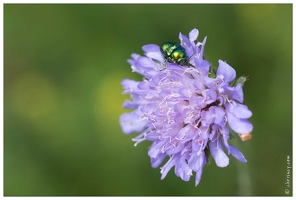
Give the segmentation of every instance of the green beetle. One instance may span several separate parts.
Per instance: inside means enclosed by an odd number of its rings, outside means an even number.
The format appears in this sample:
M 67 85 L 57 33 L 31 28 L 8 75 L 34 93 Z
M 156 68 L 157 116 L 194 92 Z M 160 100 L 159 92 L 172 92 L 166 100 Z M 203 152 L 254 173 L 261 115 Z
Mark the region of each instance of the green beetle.
M 183 47 L 179 44 L 172 42 L 166 42 L 160 46 L 160 48 L 162 55 L 166 61 L 170 63 L 174 63 L 178 64 L 182 66 L 185 65 L 189 65 L 188 60 L 189 62 L 189 59 L 187 55 L 184 47 Z

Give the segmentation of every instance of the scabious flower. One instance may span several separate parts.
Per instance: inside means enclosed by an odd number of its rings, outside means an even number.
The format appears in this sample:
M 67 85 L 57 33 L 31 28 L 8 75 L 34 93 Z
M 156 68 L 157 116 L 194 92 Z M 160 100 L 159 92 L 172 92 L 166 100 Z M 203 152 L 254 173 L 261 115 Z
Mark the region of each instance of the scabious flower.
M 247 120 L 253 114 L 243 102 L 243 93 L 242 86 L 244 81 L 235 81 L 236 73 L 234 69 L 221 59 L 215 73 L 211 70 L 210 63 L 204 59 L 204 51 L 206 38 L 201 42 L 196 42 L 198 35 L 198 29 L 193 29 L 189 34 L 189 38 L 180 33 L 179 37 L 181 46 L 186 50 L 186 54 L 191 56 L 188 62 L 188 66 L 168 62 L 163 58 L 159 45 L 151 44 L 143 46 L 144 56 L 132 53 L 132 59 L 128 60 L 133 72 L 137 72 L 143 76 L 143 81 L 136 81 L 125 78 L 122 82 L 124 90 L 123 94 L 130 94 L 133 101 L 125 100 L 123 108 L 134 109 L 131 113 L 125 113 L 120 116 L 120 124 L 124 133 L 129 134 L 135 132 L 141 133 L 133 139 L 136 145 L 144 140 L 153 141 L 148 153 L 151 160 L 152 167 L 156 168 L 161 165 L 165 158 L 169 157 L 168 161 L 161 167 L 161 179 L 165 178 L 171 168 L 175 167 L 175 174 L 183 180 L 187 182 L 195 171 L 195 185 L 199 184 L 204 166 L 211 155 L 218 167 L 225 167 L 230 163 L 227 154 L 231 155 L 241 162 L 247 162 L 242 153 L 235 147 L 229 144 L 230 134 L 230 129 L 240 135 L 252 133 L 253 125 Z

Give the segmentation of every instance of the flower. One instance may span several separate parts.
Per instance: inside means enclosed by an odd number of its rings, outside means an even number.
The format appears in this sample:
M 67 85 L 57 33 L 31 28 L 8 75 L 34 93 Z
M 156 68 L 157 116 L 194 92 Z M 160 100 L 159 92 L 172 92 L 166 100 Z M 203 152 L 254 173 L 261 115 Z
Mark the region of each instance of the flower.
M 188 66 L 182 66 L 164 59 L 158 45 L 150 44 L 143 46 L 144 56 L 132 54 L 132 59 L 128 60 L 133 72 L 137 72 L 144 77 L 143 81 L 136 81 L 125 78 L 122 82 L 124 90 L 123 94 L 130 94 L 133 101 L 125 100 L 123 108 L 134 109 L 131 113 L 125 113 L 120 116 L 120 124 L 124 133 L 129 134 L 135 132 L 142 132 L 133 139 L 136 145 L 144 140 L 153 141 L 148 153 L 151 160 L 152 167 L 157 168 L 167 156 L 169 159 L 161 168 L 161 179 L 165 178 L 171 168 L 175 166 L 175 174 L 183 180 L 187 182 L 195 171 L 195 185 L 199 184 L 204 167 L 210 154 L 218 167 L 225 167 L 230 163 L 227 154 L 231 155 L 241 162 L 247 162 L 242 153 L 235 147 L 228 143 L 231 129 L 240 135 L 252 133 L 253 125 L 247 120 L 253 114 L 243 102 L 243 82 L 235 82 L 236 72 L 232 67 L 222 60 L 218 61 L 219 65 L 215 73 L 210 73 L 211 69 L 210 63 L 204 59 L 204 50 L 206 38 L 201 42 L 196 42 L 199 33 L 197 29 L 193 29 L 189 34 L 189 38 L 180 33 L 179 37 L 181 46 L 186 50 L 186 55 L 194 55 L 189 57 Z

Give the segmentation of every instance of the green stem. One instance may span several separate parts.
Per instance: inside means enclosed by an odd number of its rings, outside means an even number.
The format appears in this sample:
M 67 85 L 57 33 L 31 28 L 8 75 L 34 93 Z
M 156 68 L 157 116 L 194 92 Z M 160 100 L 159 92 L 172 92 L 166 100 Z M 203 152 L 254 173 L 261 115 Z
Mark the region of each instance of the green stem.
M 238 195 L 241 196 L 251 196 L 252 194 L 252 184 L 249 167 L 250 163 L 244 163 L 236 162 L 237 164 L 237 170 L 238 188 Z M 240 148 L 242 142 L 240 140 L 237 144 L 237 146 L 239 149 L 243 149 L 244 148 Z M 245 145 L 244 147 L 246 147 Z

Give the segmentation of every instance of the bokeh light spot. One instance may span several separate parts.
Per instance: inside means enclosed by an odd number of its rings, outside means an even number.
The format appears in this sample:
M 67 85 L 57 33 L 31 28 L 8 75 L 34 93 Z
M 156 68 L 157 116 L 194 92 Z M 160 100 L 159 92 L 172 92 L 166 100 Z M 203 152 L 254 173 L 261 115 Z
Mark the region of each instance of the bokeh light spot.
M 122 107 L 124 100 L 129 97 L 126 95 L 122 95 L 123 89 L 120 83 L 122 83 L 121 82 L 123 78 L 123 72 L 119 72 L 107 74 L 103 79 L 99 82 L 95 92 L 96 94 L 94 105 L 95 109 L 96 117 L 100 122 L 105 121 L 114 122 L 115 117 L 116 118 L 118 119 L 120 115 L 121 114 L 125 111 Z
M 34 121 L 49 114 L 53 110 L 55 109 L 57 102 L 57 92 L 52 82 L 48 79 L 39 73 L 35 71 L 30 71 L 23 74 L 19 77 L 14 84 L 11 89 L 11 101 L 12 105 L 17 113 L 21 116 L 30 120 Z

